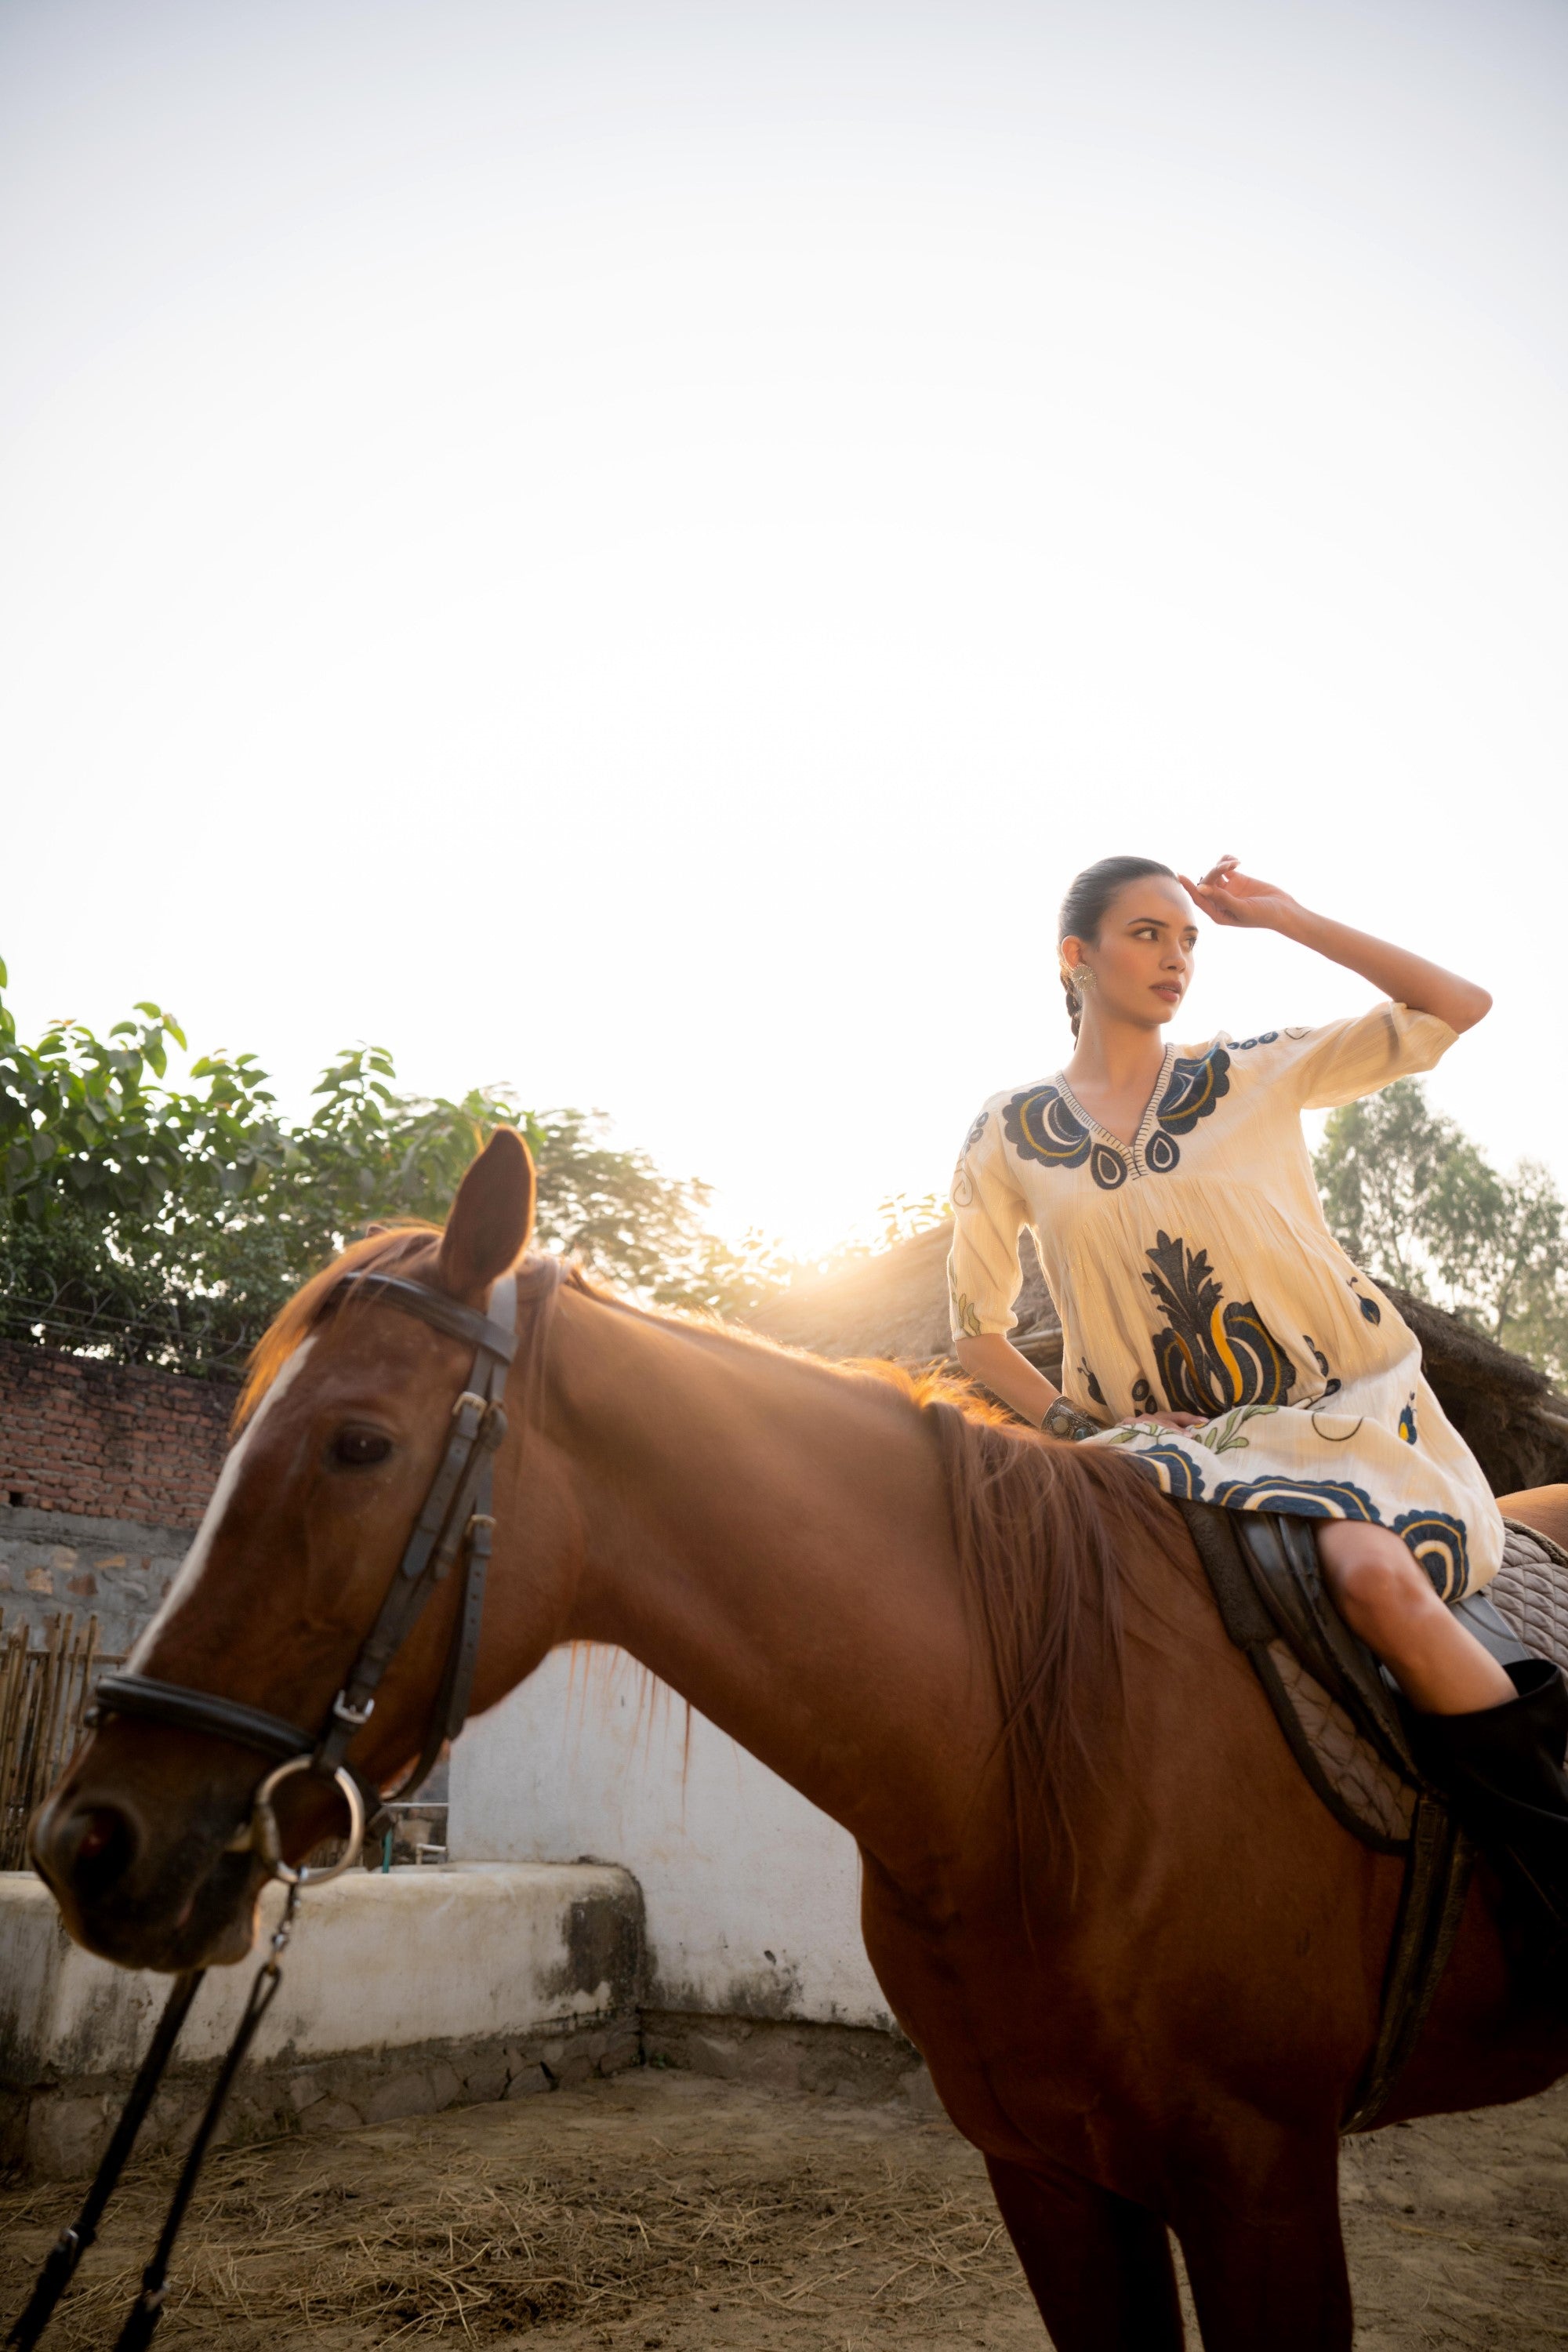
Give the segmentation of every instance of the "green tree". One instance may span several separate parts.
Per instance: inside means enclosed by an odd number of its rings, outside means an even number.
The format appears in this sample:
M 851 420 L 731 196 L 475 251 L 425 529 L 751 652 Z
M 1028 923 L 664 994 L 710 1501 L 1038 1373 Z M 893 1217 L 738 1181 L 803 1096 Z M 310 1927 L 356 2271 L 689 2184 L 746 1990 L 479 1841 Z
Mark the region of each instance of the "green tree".
M 1445 1306 L 1500 1342 L 1528 1356 L 1555 1381 L 1568 1380 L 1568 1216 L 1550 1171 L 1537 1161 L 1522 1160 L 1510 1176 L 1500 1174 L 1455 1121 L 1432 1108 L 1419 1080 L 1405 1077 L 1371 1097 L 1331 1112 L 1314 1165 L 1329 1225 L 1352 1258 L 1378 1278 Z
M 400 1093 L 391 1055 L 377 1046 L 342 1053 L 322 1075 L 309 1119 L 285 1122 L 254 1055 L 207 1055 L 192 1064 L 184 1087 L 168 1080 L 168 1045 L 186 1045 L 177 1023 L 150 1002 L 100 1039 L 79 1022 L 55 1024 L 36 1045 L 24 1045 L 0 997 L 0 1297 L 7 1301 L 5 1328 L 62 1346 L 87 1346 L 126 1360 L 233 1369 L 290 1290 L 371 1222 L 413 1216 L 439 1221 L 481 1138 L 498 1123 L 515 1125 L 527 1137 L 539 1173 L 538 1235 L 542 1245 L 578 1255 L 589 1270 L 649 1301 L 734 1313 L 754 1302 L 775 1279 L 778 1255 L 759 1240 L 733 1248 L 707 1231 L 708 1187 L 665 1174 L 647 1154 L 613 1144 L 604 1115 L 574 1109 L 532 1112 L 503 1089 L 478 1089 L 456 1100 Z

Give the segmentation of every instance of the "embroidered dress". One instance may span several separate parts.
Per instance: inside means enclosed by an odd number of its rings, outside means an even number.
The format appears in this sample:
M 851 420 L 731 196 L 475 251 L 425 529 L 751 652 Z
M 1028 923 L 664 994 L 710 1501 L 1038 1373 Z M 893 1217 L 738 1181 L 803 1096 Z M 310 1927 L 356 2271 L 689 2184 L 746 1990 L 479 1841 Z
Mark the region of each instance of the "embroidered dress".
M 1387 1525 L 1412 1548 L 1446 1599 L 1485 1585 L 1501 1562 L 1502 1520 L 1481 1471 L 1424 1380 L 1417 1340 L 1381 1289 L 1353 1266 L 1326 1229 L 1300 1123 L 1301 1110 L 1342 1105 L 1437 1063 L 1456 1034 L 1436 1018 L 1386 1003 L 1356 1019 L 1167 1051 L 1140 1127 L 1129 1147 L 1085 1113 L 1061 1075 L 989 1100 L 971 1127 L 953 1178 L 950 1301 L 954 1338 L 1010 1331 L 1020 1282 L 1019 1233 L 1029 1225 L 1064 1328 L 1063 1391 L 1081 1410 L 1108 1423 L 1168 1410 L 1202 1414 L 1205 1424 L 1178 1433 L 1145 1423 L 1086 1441 L 1136 1452 L 1170 1494 L 1234 1507 Z

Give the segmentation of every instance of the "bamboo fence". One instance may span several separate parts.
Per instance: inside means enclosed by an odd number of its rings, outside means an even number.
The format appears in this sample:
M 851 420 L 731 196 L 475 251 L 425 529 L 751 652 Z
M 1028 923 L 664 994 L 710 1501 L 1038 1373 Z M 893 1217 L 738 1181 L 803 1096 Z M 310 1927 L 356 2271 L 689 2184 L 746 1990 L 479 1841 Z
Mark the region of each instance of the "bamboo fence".
M 111 1662 L 98 1652 L 98 1618 L 90 1615 L 79 1631 L 69 1612 L 47 1622 L 39 1648 L 33 1648 L 30 1630 L 25 1623 L 5 1633 L 0 1614 L 0 1871 L 26 1868 L 26 1833 L 30 1816 L 59 1778 L 79 1735 L 82 1716 L 98 1672 Z

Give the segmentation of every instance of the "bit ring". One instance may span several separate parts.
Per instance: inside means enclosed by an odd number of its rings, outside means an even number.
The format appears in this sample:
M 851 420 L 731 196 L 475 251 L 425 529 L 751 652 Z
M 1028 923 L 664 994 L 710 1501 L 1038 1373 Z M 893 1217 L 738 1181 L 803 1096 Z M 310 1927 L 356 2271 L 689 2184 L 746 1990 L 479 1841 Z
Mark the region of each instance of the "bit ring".
M 302 1754 L 278 1766 L 264 1779 L 253 1801 L 248 1833 L 243 1840 L 261 1856 L 270 1876 L 289 1886 L 322 1885 L 359 1864 L 364 1832 L 365 1809 L 359 1787 L 345 1768 L 338 1767 L 332 1776 L 347 1804 L 351 1825 L 342 1855 L 334 1863 L 315 1868 L 290 1865 L 282 1859 L 279 1830 L 270 1801 L 274 1790 L 287 1778 L 311 1769 L 314 1758 Z

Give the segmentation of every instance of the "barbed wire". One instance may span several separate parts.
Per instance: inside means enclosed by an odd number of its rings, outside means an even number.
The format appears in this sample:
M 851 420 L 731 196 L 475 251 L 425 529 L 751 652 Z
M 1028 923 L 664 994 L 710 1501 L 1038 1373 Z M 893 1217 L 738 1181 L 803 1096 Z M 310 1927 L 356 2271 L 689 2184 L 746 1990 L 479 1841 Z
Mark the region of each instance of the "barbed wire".
M 182 1331 L 164 1318 L 125 1317 L 106 1308 L 75 1307 L 53 1301 L 0 1296 L 0 1337 L 101 1360 L 180 1372 L 189 1377 L 237 1380 L 257 1336 L 243 1330 L 228 1339 Z

